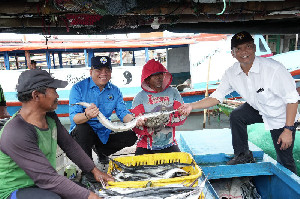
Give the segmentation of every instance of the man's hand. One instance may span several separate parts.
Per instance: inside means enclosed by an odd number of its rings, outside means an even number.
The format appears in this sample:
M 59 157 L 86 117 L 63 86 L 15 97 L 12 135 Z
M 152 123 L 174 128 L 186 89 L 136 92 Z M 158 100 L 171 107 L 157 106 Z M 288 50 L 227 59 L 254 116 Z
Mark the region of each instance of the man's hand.
M 99 112 L 99 110 L 97 106 L 93 103 L 92 102 L 91 106 L 90 106 L 85 109 L 85 113 L 87 117 L 88 118 L 90 119 L 98 116 Z
M 285 150 L 291 146 L 292 144 L 293 139 L 292 136 L 292 131 L 288 129 L 284 128 L 284 130 L 281 134 L 278 139 L 277 144 L 281 144 L 280 150 Z
M 183 104 L 178 108 L 178 112 L 182 115 L 188 116 L 192 110 L 192 108 L 191 104 Z
M 89 199 L 102 199 L 102 197 L 97 196 L 94 192 L 90 192 L 90 194 L 88 198 Z
M 91 171 L 93 173 L 94 177 L 96 180 L 97 181 L 101 183 L 101 184 L 104 183 L 104 185 L 107 185 L 107 182 L 110 181 L 114 181 L 114 179 L 111 175 L 101 172 L 97 167 L 93 167 L 95 168 Z
M 8 112 L 7 111 L 7 107 L 5 106 L 0 106 L 0 119 L 10 118 L 10 116 Z

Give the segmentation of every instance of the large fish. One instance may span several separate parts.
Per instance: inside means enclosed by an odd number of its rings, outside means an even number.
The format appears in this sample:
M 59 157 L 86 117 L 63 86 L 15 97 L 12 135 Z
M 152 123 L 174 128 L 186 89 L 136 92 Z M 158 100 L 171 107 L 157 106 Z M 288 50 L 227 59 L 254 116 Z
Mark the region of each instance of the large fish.
M 127 123 L 117 122 L 112 122 L 109 120 L 99 111 L 99 113 L 97 117 L 101 124 L 107 128 L 115 132 L 120 132 L 127 131 L 135 127 L 138 120 L 147 118 L 148 119 L 155 118 L 164 115 L 168 115 L 175 112 L 177 110 L 173 110 L 171 111 L 166 111 L 150 113 L 142 115 L 137 117 L 131 121 Z M 80 105 L 86 107 L 92 106 L 90 105 L 92 104 L 85 102 L 79 102 L 71 105 Z

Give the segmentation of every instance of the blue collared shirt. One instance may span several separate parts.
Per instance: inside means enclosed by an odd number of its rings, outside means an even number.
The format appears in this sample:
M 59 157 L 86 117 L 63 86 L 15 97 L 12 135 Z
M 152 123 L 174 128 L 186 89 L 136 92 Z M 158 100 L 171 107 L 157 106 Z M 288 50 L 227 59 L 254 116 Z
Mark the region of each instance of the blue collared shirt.
M 69 104 L 73 104 L 78 102 L 82 102 L 93 103 L 98 107 L 100 111 L 106 118 L 110 119 L 113 111 L 115 111 L 119 119 L 122 121 L 125 116 L 131 113 L 127 109 L 123 99 L 122 93 L 121 93 L 119 88 L 112 84 L 113 83 L 108 82 L 102 91 L 100 91 L 99 87 L 94 83 L 91 77 L 83 80 L 75 84 L 72 88 L 70 92 L 69 100 Z M 92 118 L 87 122 L 93 129 L 96 132 L 102 143 L 106 144 L 109 137 L 111 131 L 105 127 L 99 122 L 97 118 Z M 71 124 L 70 129 L 70 133 L 76 126 L 76 125 L 73 119 L 76 114 L 85 112 L 85 107 L 79 105 L 69 106 L 69 111 Z

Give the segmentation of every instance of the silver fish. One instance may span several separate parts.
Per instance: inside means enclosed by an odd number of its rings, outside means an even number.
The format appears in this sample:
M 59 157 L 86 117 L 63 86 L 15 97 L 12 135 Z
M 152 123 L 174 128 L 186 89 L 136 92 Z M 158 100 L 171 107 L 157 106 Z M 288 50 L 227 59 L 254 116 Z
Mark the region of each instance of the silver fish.
M 173 110 L 171 111 L 167 111 L 150 113 L 146 114 L 136 117 L 131 121 L 127 123 L 117 122 L 112 122 L 109 120 L 99 111 L 99 113 L 97 117 L 100 123 L 107 128 L 115 132 L 121 132 L 130 130 L 135 127 L 138 120 L 141 119 L 150 118 L 154 118 L 163 115 L 168 115 L 175 112 L 177 110 Z M 71 105 L 80 105 L 86 107 L 92 106 L 90 105 L 92 104 L 85 102 L 79 102 Z
M 187 176 L 190 174 L 189 173 L 182 169 L 178 168 L 174 168 L 166 171 L 156 173 L 150 170 L 140 171 L 137 170 L 136 172 L 132 173 L 121 171 L 117 173 L 111 173 L 113 177 L 114 177 L 116 182 L 131 181 L 153 181 L 157 180 L 173 178 L 178 177 Z
M 180 193 L 189 192 L 197 190 L 197 187 L 187 187 L 180 185 L 175 184 L 173 185 L 169 185 L 161 187 L 140 188 L 134 188 L 136 189 L 130 188 L 119 188 L 103 189 L 98 192 L 99 196 L 113 196 L 115 197 L 120 196 L 124 196 L 121 198 L 138 198 L 142 197 L 147 198 L 166 198 L 171 195 L 175 195 Z
M 140 165 L 134 166 L 132 165 L 128 166 L 118 161 L 108 158 L 114 163 L 111 171 L 111 175 L 115 178 L 115 180 L 119 182 L 122 181 L 138 181 L 142 180 L 145 181 L 145 180 L 150 181 L 162 179 L 166 179 L 170 178 L 179 177 L 190 175 L 189 173 L 182 169 L 181 168 L 188 166 L 194 166 L 194 162 L 190 163 L 191 164 L 186 163 L 182 163 L 178 162 L 162 164 L 154 165 Z

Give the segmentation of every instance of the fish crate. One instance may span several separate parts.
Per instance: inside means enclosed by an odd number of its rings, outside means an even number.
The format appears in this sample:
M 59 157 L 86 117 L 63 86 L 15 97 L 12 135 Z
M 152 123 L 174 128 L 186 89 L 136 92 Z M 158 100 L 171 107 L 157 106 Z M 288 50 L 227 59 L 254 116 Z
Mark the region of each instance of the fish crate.
M 114 160 L 122 163 L 127 166 L 131 166 L 154 165 L 178 163 L 182 163 L 191 164 L 191 166 L 185 166 L 181 168 L 191 175 L 164 179 L 155 180 L 147 181 L 128 181 L 116 182 L 108 181 L 108 188 L 116 187 L 121 188 L 144 188 L 150 184 L 151 184 L 151 187 L 155 187 L 164 186 L 172 184 L 178 184 L 182 183 L 190 185 L 195 181 L 194 187 L 198 185 L 198 179 L 202 176 L 202 171 L 197 164 L 191 155 L 191 154 L 183 152 L 175 152 L 171 153 L 148 154 L 136 156 L 132 156 L 120 157 L 114 159 Z M 111 174 L 114 168 L 115 168 L 121 171 L 122 170 L 117 164 L 110 160 L 108 169 L 108 173 Z

